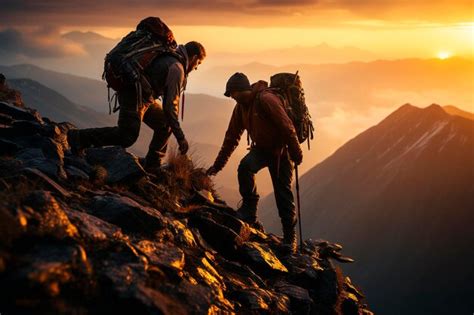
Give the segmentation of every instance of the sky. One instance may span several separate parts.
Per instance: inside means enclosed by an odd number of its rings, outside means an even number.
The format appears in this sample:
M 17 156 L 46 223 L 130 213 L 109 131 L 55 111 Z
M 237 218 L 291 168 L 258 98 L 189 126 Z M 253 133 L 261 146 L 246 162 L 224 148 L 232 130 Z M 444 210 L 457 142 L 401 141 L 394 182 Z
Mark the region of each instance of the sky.
M 382 58 L 433 57 L 445 55 L 469 56 L 474 53 L 473 0 L 411 1 L 397 0 L 239 0 L 196 1 L 190 0 L 141 1 L 41 0 L 2 0 L 0 15 L 0 49 L 9 49 L 20 53 L 24 50 L 43 57 L 74 54 L 79 55 L 87 53 L 82 46 L 65 40 L 59 35 L 75 30 L 96 32 L 110 38 L 120 38 L 132 29 L 142 17 L 159 16 L 170 25 L 179 41 L 197 40 L 203 43 L 212 55 L 223 52 L 244 53 L 295 47 L 310 47 L 325 43 L 338 48 L 349 46 L 367 50 Z

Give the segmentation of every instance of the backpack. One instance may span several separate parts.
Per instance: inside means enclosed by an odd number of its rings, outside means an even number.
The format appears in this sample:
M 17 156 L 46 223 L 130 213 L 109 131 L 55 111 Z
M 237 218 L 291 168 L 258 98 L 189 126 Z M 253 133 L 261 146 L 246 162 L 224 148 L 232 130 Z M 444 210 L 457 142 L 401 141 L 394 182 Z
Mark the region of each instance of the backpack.
M 277 73 L 270 77 L 270 88 L 278 94 L 282 98 L 285 109 L 289 117 L 293 122 L 299 142 L 302 143 L 308 140 L 308 149 L 310 149 L 310 142 L 314 137 L 314 128 L 308 108 L 305 102 L 304 91 L 298 72 L 296 74 L 290 73 Z
M 116 94 L 110 99 L 110 88 L 117 92 L 127 87 L 134 86 L 137 92 L 137 101 L 138 105 L 142 104 L 144 94 L 147 98 L 153 92 L 150 84 L 143 72 L 157 56 L 164 54 L 170 54 L 176 57 L 181 61 L 182 57 L 176 53 L 177 44 L 172 32 L 166 24 L 158 17 L 148 17 L 140 22 L 137 26 L 136 30 L 131 32 L 122 39 L 105 57 L 102 79 L 106 81 L 109 92 L 108 100 L 109 102 L 109 113 L 111 113 L 111 103 L 115 95 L 115 104 L 113 112 L 118 111 Z

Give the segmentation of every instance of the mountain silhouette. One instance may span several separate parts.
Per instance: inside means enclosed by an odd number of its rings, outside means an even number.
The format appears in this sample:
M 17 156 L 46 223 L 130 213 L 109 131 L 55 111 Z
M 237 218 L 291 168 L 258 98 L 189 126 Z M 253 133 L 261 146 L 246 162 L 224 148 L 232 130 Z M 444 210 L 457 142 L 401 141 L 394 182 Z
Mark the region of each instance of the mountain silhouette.
M 367 269 L 349 268 L 371 297 L 375 310 L 385 314 L 403 314 L 407 313 L 430 314 L 463 313 L 472 309 L 468 291 L 473 279 L 472 225 L 474 214 L 474 121 L 455 115 L 448 114 L 441 106 L 434 104 L 422 109 L 406 103 L 382 121 L 349 141 L 328 158 L 303 175 L 300 180 L 304 237 L 320 236 L 337 240 L 345 244 L 352 255 L 363 262 Z M 273 195 L 264 200 L 266 226 L 276 232 L 278 228 L 273 202 Z

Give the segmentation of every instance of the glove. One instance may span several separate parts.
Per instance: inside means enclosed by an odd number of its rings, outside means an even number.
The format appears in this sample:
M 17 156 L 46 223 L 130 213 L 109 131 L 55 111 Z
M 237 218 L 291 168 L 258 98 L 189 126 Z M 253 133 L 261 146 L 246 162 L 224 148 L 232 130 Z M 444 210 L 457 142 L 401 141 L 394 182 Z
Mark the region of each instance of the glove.
M 289 148 L 289 152 L 291 160 L 296 164 L 294 165 L 300 165 L 302 162 L 303 158 L 303 154 L 299 144 L 297 144 L 290 147 Z
M 206 175 L 211 176 L 215 176 L 218 172 L 218 170 L 213 166 L 212 166 L 206 171 Z
M 179 150 L 182 155 L 184 155 L 188 152 L 189 148 L 189 145 L 186 139 L 184 138 L 180 140 L 178 140 Z

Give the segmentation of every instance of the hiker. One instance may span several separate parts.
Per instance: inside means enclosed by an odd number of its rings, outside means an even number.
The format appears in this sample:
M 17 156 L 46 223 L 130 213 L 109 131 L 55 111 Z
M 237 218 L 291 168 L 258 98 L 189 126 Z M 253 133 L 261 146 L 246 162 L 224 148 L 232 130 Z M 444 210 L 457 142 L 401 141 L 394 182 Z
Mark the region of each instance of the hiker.
M 92 146 L 97 147 L 109 145 L 118 145 L 126 148 L 132 146 L 138 138 L 142 119 L 154 132 L 145 161 L 145 169 L 152 171 L 160 168 L 162 160 L 165 155 L 169 138 L 172 133 L 175 137 L 181 154 L 186 154 L 189 148 L 188 143 L 178 121 L 180 95 L 185 88 L 187 76 L 192 70 L 196 70 L 206 56 L 206 52 L 202 44 L 192 41 L 182 45 L 173 46 L 175 42 L 172 33 L 159 18 L 146 18 L 137 27 L 137 31 L 130 34 L 121 41 L 126 42 L 135 40 L 142 41 L 141 37 L 137 40 L 132 37 L 144 36 L 137 32 L 147 28 L 152 30 L 158 28 L 165 31 L 165 40 L 169 40 L 171 49 L 159 54 L 138 74 L 141 81 L 133 82 L 116 88 L 116 98 L 120 107 L 118 126 L 114 127 L 96 128 L 76 130 L 69 130 L 68 139 L 73 153 L 79 153 L 84 149 Z M 114 82 L 108 77 L 112 76 L 107 72 L 107 56 L 104 74 L 110 87 Z M 147 92 L 146 86 L 142 83 L 144 78 L 150 88 Z M 148 37 L 150 32 L 144 32 Z M 163 102 L 158 101 L 159 96 Z M 113 49 L 109 55 L 115 51 Z
M 266 81 L 259 81 L 251 85 L 246 75 L 242 73 L 236 73 L 229 78 L 224 95 L 233 98 L 237 103 L 234 109 L 222 146 L 214 163 L 207 171 L 207 175 L 216 175 L 226 164 L 233 151 L 237 147 L 243 131 L 247 130 L 248 138 L 251 142 L 250 151 L 241 161 L 238 170 L 239 191 L 242 197 L 242 204 L 237 211 L 237 217 L 257 228 L 260 224 L 257 220 L 257 206 L 259 198 L 254 175 L 263 168 L 268 167 L 272 180 L 276 202 L 283 229 L 284 238 L 283 240 L 284 250 L 294 254 L 296 250 L 296 216 L 294 200 L 291 188 L 294 164 L 299 165 L 302 161 L 302 152 L 293 123 L 287 114 L 283 106 L 282 100 L 269 89 Z

